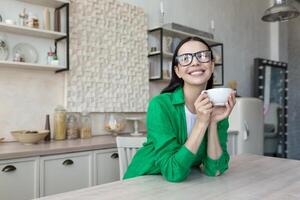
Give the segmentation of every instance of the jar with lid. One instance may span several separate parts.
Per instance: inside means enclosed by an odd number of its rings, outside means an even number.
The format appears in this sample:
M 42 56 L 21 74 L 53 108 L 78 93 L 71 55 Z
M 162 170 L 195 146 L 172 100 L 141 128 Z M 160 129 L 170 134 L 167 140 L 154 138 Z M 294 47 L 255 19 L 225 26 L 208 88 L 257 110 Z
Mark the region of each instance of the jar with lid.
M 91 126 L 92 126 L 91 118 L 90 113 L 86 112 L 82 112 L 81 114 L 80 121 L 81 128 L 80 129 L 80 138 L 84 139 L 87 138 L 91 138 L 92 136 Z
M 67 135 L 67 139 L 75 139 L 79 137 L 79 132 L 77 120 L 76 116 L 74 114 L 70 114 L 68 117 L 67 124 L 67 132 L 66 130 Z
M 55 108 L 54 121 L 54 139 L 57 140 L 62 140 L 66 139 L 66 111 L 63 106 L 58 106 Z

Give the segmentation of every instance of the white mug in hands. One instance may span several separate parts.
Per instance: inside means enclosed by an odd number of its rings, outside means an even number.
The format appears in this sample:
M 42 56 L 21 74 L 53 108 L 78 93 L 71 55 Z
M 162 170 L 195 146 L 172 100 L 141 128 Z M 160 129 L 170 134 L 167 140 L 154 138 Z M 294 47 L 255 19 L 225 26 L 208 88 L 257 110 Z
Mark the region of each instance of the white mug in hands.
M 213 88 L 215 89 L 203 90 L 201 93 L 201 94 L 205 92 L 208 96 L 210 100 L 213 104 L 215 106 L 225 106 L 226 102 L 227 102 L 230 95 L 233 90 L 230 88 Z

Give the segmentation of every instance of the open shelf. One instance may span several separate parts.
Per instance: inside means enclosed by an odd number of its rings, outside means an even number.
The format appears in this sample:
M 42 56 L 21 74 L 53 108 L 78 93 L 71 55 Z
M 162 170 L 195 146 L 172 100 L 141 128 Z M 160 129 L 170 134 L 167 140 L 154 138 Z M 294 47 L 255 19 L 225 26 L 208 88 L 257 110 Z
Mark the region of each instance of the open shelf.
M 18 62 L 8 61 L 0 61 L 0 67 L 13 68 L 31 69 L 43 70 L 48 71 L 55 71 L 63 69 L 67 68 L 65 66 L 55 65 L 48 65 L 33 63 Z
M 162 53 L 160 51 L 156 51 L 154 52 L 150 52 L 148 55 L 148 57 L 160 55 Z M 172 58 L 173 57 L 173 53 L 167 52 L 163 52 L 163 56 L 165 57 Z
M 39 5 L 47 7 L 57 8 L 65 4 L 70 3 L 70 1 L 68 0 L 17 0 L 19 1 L 28 3 L 33 4 Z
M 190 33 L 177 30 L 165 27 L 162 28 L 165 36 L 175 37 L 179 37 L 181 36 L 183 38 L 191 36 L 193 37 L 194 36 L 199 37 L 199 35 L 192 34 Z M 211 39 L 203 37 L 200 38 L 202 38 L 210 45 L 218 45 L 221 43 L 216 41 L 215 41 Z M 148 32 L 152 32 L 155 31 L 159 29 L 161 29 L 161 27 L 157 27 L 159 28 L 155 28 L 148 31 Z
M 15 34 L 31 36 L 38 37 L 46 38 L 51 39 L 56 39 L 64 37 L 66 37 L 66 33 L 57 32 L 53 31 L 44 30 L 40 29 L 26 27 L 14 25 L 8 25 L 4 23 L 0 23 L 0 31 L 13 33 Z

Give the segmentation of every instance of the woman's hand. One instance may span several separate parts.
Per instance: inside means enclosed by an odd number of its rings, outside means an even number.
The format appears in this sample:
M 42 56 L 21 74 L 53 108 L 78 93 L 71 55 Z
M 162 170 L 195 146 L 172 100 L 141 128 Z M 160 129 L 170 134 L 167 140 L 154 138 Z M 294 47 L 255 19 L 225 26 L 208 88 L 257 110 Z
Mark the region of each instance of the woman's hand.
M 213 110 L 213 105 L 209 99 L 207 94 L 206 93 L 202 93 L 196 100 L 194 104 L 197 116 L 198 119 L 200 123 L 204 123 L 204 124 L 208 125 L 210 120 L 211 114 Z
M 225 105 L 227 107 L 221 106 L 217 106 L 213 107 L 210 120 L 211 123 L 216 123 L 224 119 L 229 116 L 236 102 L 235 97 L 235 92 L 232 92 L 229 97 L 228 100 Z

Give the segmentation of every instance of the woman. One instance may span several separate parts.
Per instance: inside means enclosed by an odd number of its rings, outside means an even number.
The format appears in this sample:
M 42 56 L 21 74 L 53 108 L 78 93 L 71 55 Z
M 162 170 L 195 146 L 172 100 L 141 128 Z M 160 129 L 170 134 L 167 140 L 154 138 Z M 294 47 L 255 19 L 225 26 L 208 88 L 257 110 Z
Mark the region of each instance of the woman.
M 234 93 L 231 94 L 225 106 L 221 107 L 220 106 L 214 107 L 207 95 L 203 90 L 212 88 L 213 80 L 212 76 L 214 68 L 214 61 L 211 49 L 205 41 L 196 37 L 190 37 L 180 42 L 174 53 L 172 64 L 172 78 L 168 86 L 164 89 L 160 95 L 155 97 L 150 101 L 147 114 L 147 141 L 139 151 L 135 155 L 124 176 L 125 179 L 142 175 L 161 174 L 167 181 L 178 182 L 183 181 L 189 174 L 192 166 L 202 166 L 204 173 L 210 176 L 216 176 L 222 174 L 228 167 L 229 157 L 226 143 L 227 141 L 228 117 L 235 104 L 235 97 Z

